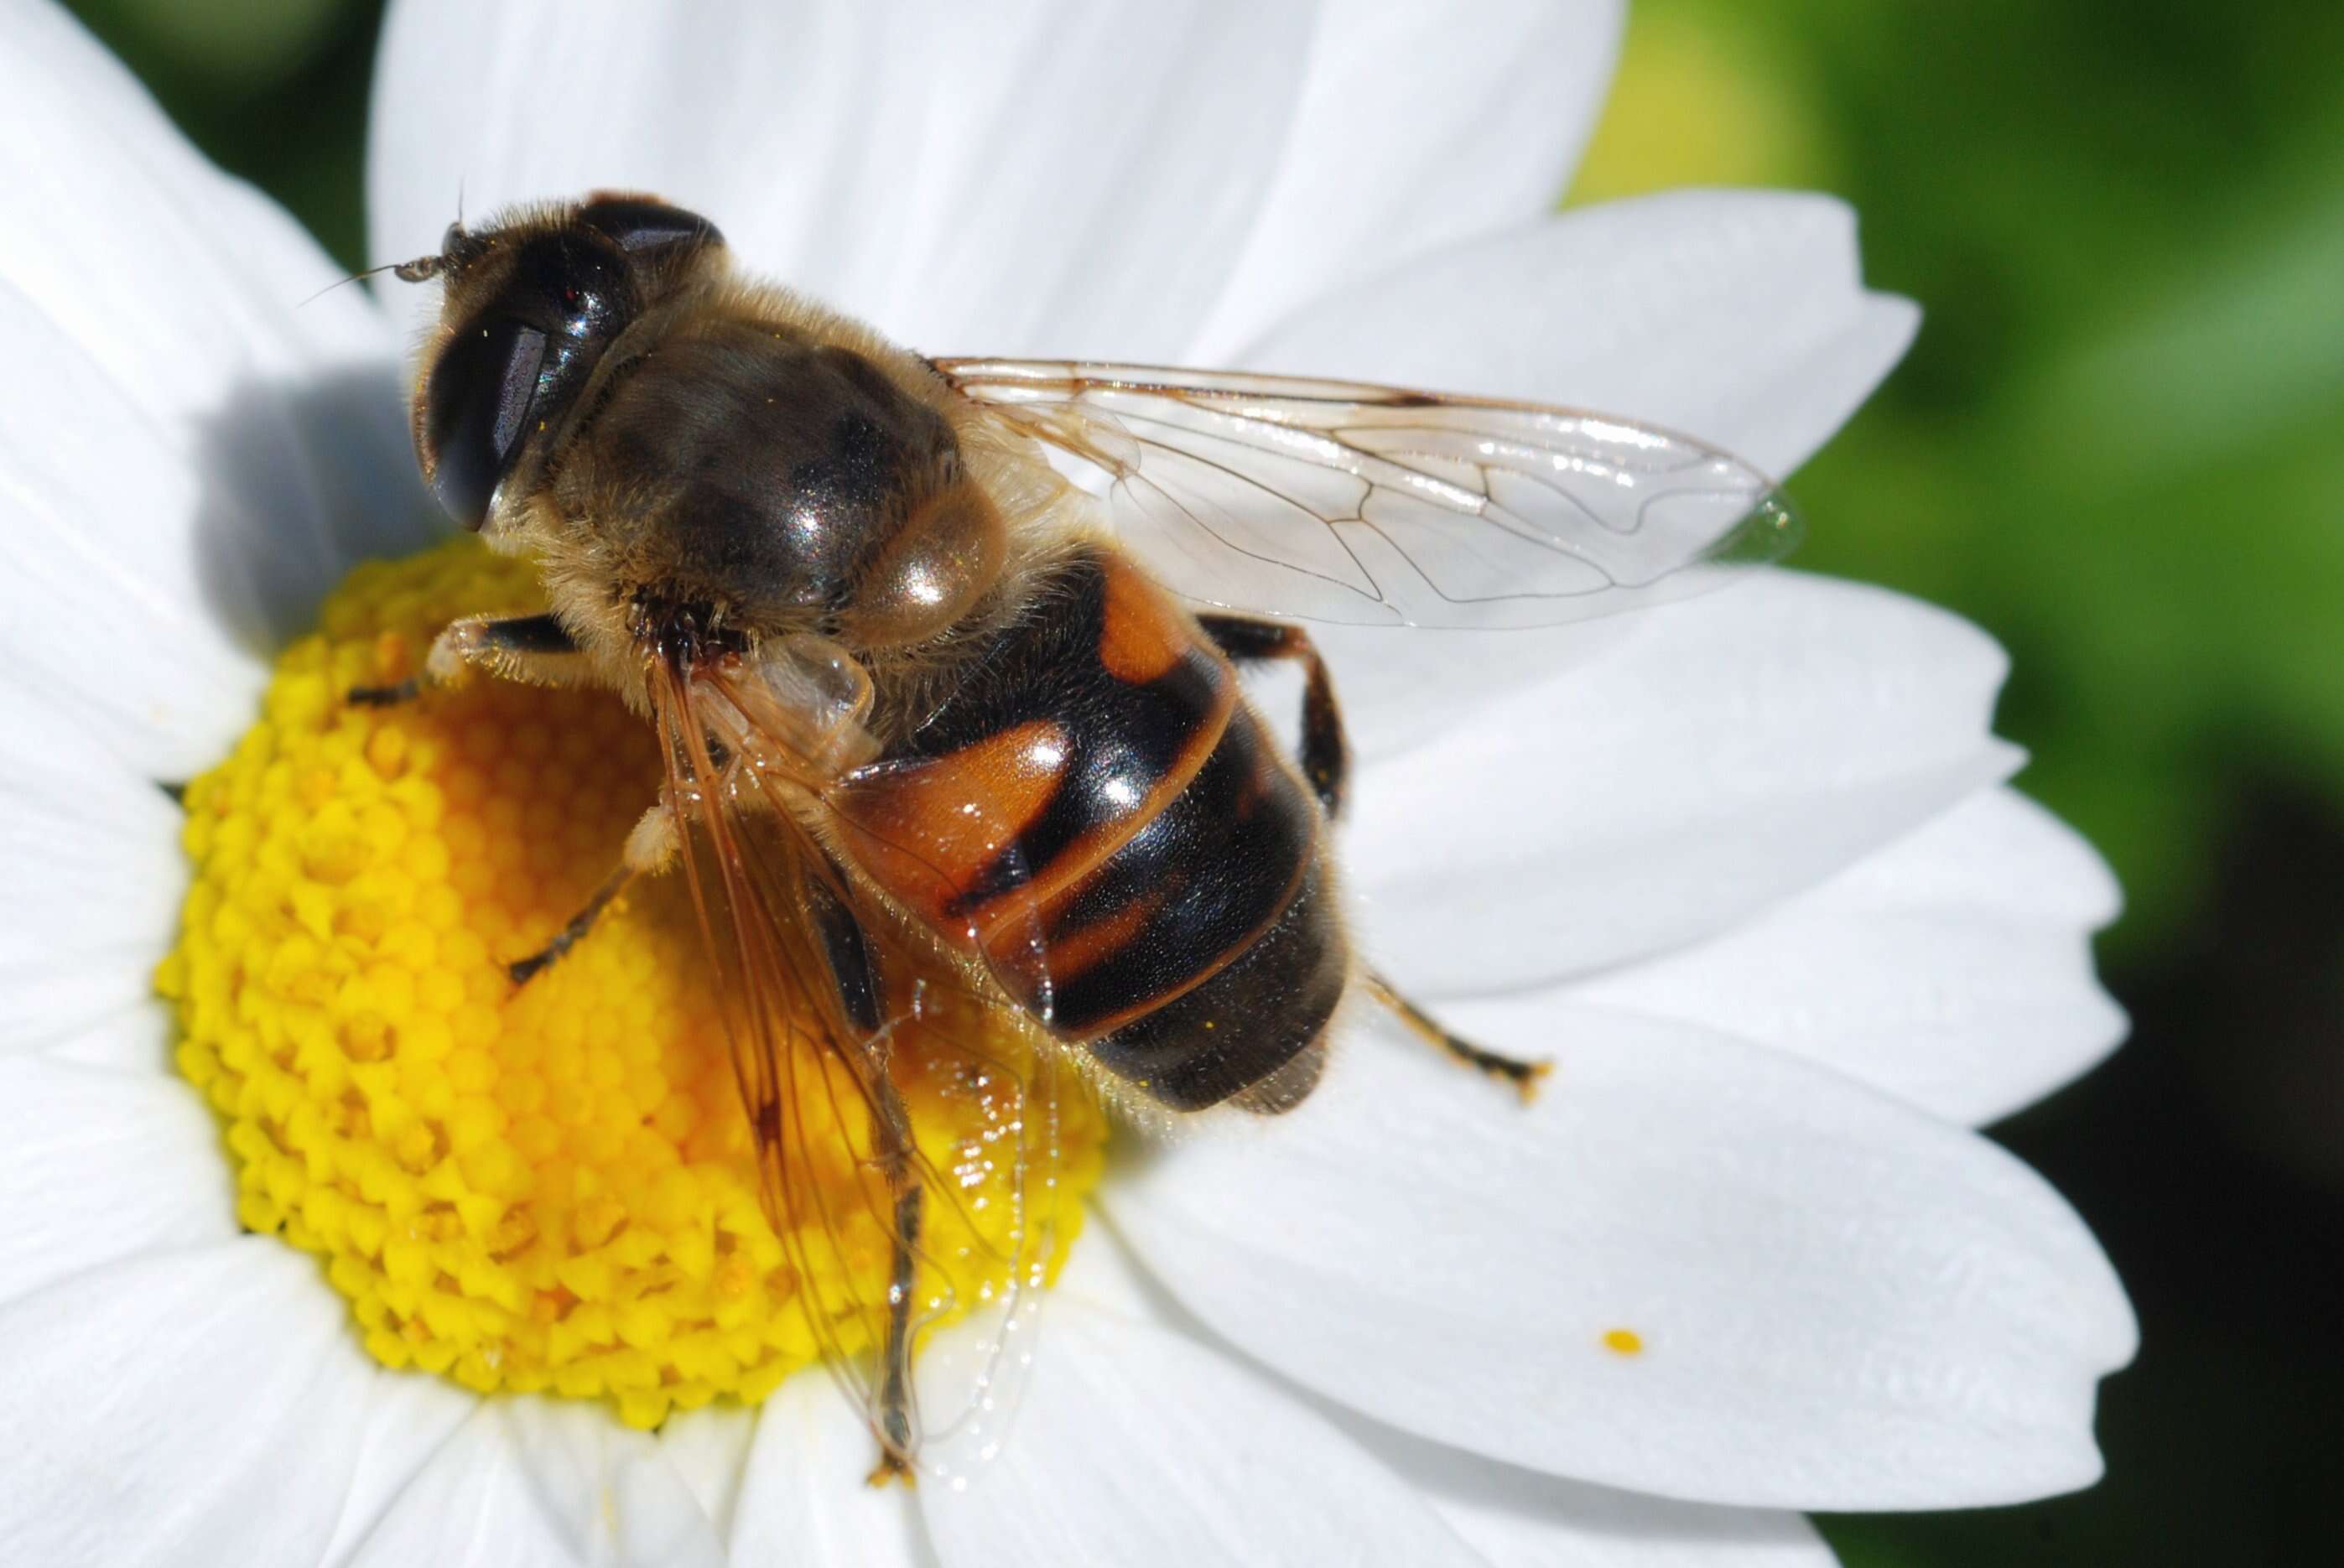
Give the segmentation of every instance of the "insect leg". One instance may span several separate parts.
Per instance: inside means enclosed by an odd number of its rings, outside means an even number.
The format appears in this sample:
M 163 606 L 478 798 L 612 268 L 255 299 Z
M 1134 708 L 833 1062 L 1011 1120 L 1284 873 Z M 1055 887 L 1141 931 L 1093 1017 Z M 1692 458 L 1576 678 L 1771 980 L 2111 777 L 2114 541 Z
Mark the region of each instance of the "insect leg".
M 883 1024 L 884 996 L 879 974 L 872 959 L 870 941 L 852 908 L 833 887 L 844 885 L 844 876 L 834 865 L 827 867 L 829 875 L 808 875 L 803 884 L 809 923 L 821 943 L 832 982 L 831 992 L 846 1027 L 866 1038 L 876 1036 Z
M 894 1207 L 886 1332 L 882 1351 L 877 1410 L 882 1456 L 868 1480 L 875 1486 L 894 1479 L 912 1480 L 911 1455 L 910 1371 L 917 1252 L 922 1219 L 922 1193 L 912 1158 L 912 1136 L 907 1114 L 882 1060 L 873 1074 L 876 1153 Z
M 1491 1077 L 1510 1083 L 1526 1103 L 1534 1097 L 1538 1082 L 1551 1071 L 1551 1061 L 1518 1058 L 1490 1050 L 1445 1030 L 1423 1010 L 1399 994 L 1381 976 L 1368 971 L 1363 981 L 1370 995 L 1417 1035 L 1460 1062 Z
M 1296 660 L 1304 663 L 1306 673 L 1300 762 L 1305 774 L 1330 820 L 1339 814 L 1348 778 L 1349 748 L 1327 666 L 1306 630 L 1294 624 L 1239 615 L 1203 614 L 1197 617 L 1200 626 L 1232 663 L 1242 664 L 1274 660 Z
M 820 865 L 809 865 L 800 883 L 803 916 L 817 939 L 830 976 L 829 999 L 838 1009 L 837 1025 L 846 1037 L 859 1040 L 874 1123 L 874 1157 L 886 1182 L 892 1211 L 891 1266 L 876 1402 L 877 1431 L 882 1456 L 869 1478 L 872 1484 L 913 1478 L 910 1366 L 918 1249 L 923 1220 L 923 1202 L 908 1114 L 889 1073 L 890 1041 L 883 1025 L 885 995 L 867 936 L 851 904 L 839 891 L 846 885 L 843 871 L 826 858 Z
M 557 961 L 589 933 L 601 914 L 639 875 L 656 874 L 673 863 L 681 842 L 679 829 L 670 803 L 662 796 L 662 800 L 648 809 L 630 833 L 620 863 L 577 912 L 543 948 L 506 966 L 515 986 L 524 985 Z
M 551 686 L 575 684 L 589 677 L 588 663 L 581 652 L 554 615 L 544 613 L 512 617 L 470 616 L 449 624 L 434 640 L 420 674 L 391 685 L 354 687 L 347 693 L 349 703 L 383 707 L 414 700 L 432 687 L 451 684 L 471 667 L 480 667 L 500 679 Z
M 680 822 L 663 790 L 661 800 L 647 810 L 628 836 L 620 863 L 577 912 L 542 949 L 507 966 L 515 985 L 525 984 L 560 958 L 586 936 L 602 913 L 637 875 L 659 874 L 674 863 L 682 843 Z M 879 995 L 859 926 L 828 885 L 818 880 L 807 883 L 808 901 L 830 961 L 835 990 L 850 1021 L 866 1031 L 876 1029 Z M 763 794 L 752 792 L 747 799 L 753 804 L 766 804 Z

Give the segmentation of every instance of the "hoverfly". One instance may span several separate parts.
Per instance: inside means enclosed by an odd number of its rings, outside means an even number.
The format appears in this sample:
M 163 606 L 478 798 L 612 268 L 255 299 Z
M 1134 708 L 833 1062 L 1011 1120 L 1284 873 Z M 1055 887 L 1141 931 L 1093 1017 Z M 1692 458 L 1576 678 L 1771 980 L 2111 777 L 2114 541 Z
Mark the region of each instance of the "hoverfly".
M 1332 381 L 1106 364 L 924 358 L 802 298 L 743 276 L 708 219 L 643 195 L 601 193 L 449 228 L 440 250 L 395 269 L 445 290 L 415 381 L 412 428 L 424 477 L 453 519 L 538 565 L 550 612 L 457 621 L 436 640 L 419 680 L 351 696 L 391 703 L 473 665 L 511 680 L 608 688 L 653 725 L 667 774 L 607 884 L 544 950 L 511 966 L 523 983 L 579 941 L 628 879 L 682 863 L 711 955 L 769 1215 L 793 1249 L 840 1248 L 850 1219 L 817 1204 L 800 1108 L 815 1094 L 858 1100 L 877 1180 L 866 1219 L 887 1239 L 891 1282 L 868 1361 L 825 1350 L 866 1411 L 886 1472 L 909 1473 L 922 1449 L 910 1372 L 922 1229 L 953 1183 L 914 1147 L 899 1077 L 907 1033 L 962 1057 L 962 1084 L 1024 1183 L 1047 1181 L 1060 1058 L 1127 1103 L 1188 1113 L 1224 1104 L 1270 1115 L 1300 1102 L 1325 1069 L 1330 1018 L 1357 993 L 1473 1066 L 1527 1087 L 1539 1068 L 1452 1037 L 1356 961 L 1340 917 L 1328 828 L 1343 804 L 1348 748 L 1329 673 L 1306 630 L 1288 619 L 1481 629 L 1554 623 L 1682 594 L 1787 550 L 1794 521 L 1767 479 L 1721 450 L 1632 422 L 1531 405 Z M 1304 673 L 1300 741 L 1290 762 L 1238 686 L 1238 666 L 1290 660 Z M 1021 1073 L 987 1052 L 972 1017 L 1046 1044 Z M 1051 1243 L 1029 1230 L 1012 1283 L 1037 1280 Z

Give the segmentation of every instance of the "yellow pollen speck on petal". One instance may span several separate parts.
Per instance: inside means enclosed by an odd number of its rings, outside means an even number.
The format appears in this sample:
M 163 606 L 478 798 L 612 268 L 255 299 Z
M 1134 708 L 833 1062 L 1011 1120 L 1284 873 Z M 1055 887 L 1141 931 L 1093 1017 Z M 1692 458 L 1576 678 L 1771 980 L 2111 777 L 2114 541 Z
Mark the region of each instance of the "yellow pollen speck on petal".
M 1607 1350 L 1622 1356 L 1634 1356 L 1642 1353 L 1644 1348 L 1644 1340 L 1639 1333 L 1628 1328 L 1612 1328 L 1601 1335 L 1601 1343 Z
M 222 1118 L 242 1223 L 320 1257 L 323 1280 L 349 1302 L 357 1339 L 385 1366 L 423 1368 L 484 1392 L 503 1389 L 605 1400 L 638 1428 L 725 1395 L 756 1401 L 830 1344 L 864 1351 L 890 1280 L 884 1237 L 829 1252 L 786 1247 L 768 1220 L 708 970 L 680 876 L 641 882 L 552 967 L 516 988 L 503 966 L 542 947 L 601 885 L 660 782 L 651 732 L 613 696 L 474 679 L 388 709 L 348 703 L 347 690 L 409 678 L 438 630 L 464 614 L 541 610 L 534 576 L 467 538 L 407 561 L 360 566 L 322 607 L 319 631 L 281 655 L 256 723 L 223 764 L 187 786 L 183 844 L 194 871 L 177 944 L 154 977 L 177 1015 L 177 1065 Z M 939 1324 L 961 1303 L 995 1292 L 1018 1214 L 1003 1171 L 967 1177 L 956 1205 L 931 1205 L 923 1232 L 923 1302 Z M 923 1069 L 916 1032 L 898 1047 L 896 1077 L 922 1150 L 941 1169 L 990 1169 L 945 1068 Z M 823 1204 L 851 1216 L 871 1194 L 869 1131 L 835 1087 L 799 1118 Z M 1060 1165 L 1026 1222 L 1049 1226 L 1062 1258 L 1100 1166 L 1105 1123 L 1087 1100 L 1070 1095 L 1059 1112 Z M 800 1278 L 809 1258 L 832 1272 Z

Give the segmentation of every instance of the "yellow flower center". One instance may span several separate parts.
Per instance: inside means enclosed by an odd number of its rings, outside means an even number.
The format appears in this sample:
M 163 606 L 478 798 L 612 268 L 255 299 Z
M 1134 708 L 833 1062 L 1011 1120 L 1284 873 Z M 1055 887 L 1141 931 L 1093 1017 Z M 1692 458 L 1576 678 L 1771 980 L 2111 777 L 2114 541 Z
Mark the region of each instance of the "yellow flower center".
M 349 705 L 347 689 L 405 677 L 439 628 L 463 614 L 541 608 L 533 575 L 464 540 L 406 562 L 361 566 L 324 606 L 320 630 L 280 658 L 258 722 L 225 764 L 188 785 L 184 844 L 195 867 L 179 942 L 157 976 L 178 1014 L 178 1066 L 224 1117 L 243 1223 L 318 1255 L 379 1361 L 449 1374 L 470 1387 L 614 1398 L 625 1421 L 644 1427 L 725 1393 L 755 1401 L 832 1342 L 851 1353 L 869 1347 L 890 1275 L 885 1244 L 787 1249 L 760 1204 L 750 1136 L 681 876 L 640 881 L 560 963 L 517 988 L 504 965 L 542 948 L 612 868 L 628 829 L 654 797 L 661 768 L 649 729 L 606 693 L 522 688 L 483 679 L 389 709 Z M 1062 1258 L 1098 1170 L 1105 1126 L 1079 1094 L 1061 1107 L 1056 1185 L 1025 1184 L 950 1093 L 950 1065 L 922 1063 L 916 1042 L 894 1065 L 920 1148 L 962 1190 L 924 1217 L 921 1298 L 940 1322 L 1001 1288 L 1009 1264 L 1045 1229 Z M 836 1213 L 868 1210 L 868 1128 L 842 1126 L 832 1098 L 801 1114 L 837 1156 L 805 1162 Z M 1018 1030 L 988 1043 L 1015 1062 Z

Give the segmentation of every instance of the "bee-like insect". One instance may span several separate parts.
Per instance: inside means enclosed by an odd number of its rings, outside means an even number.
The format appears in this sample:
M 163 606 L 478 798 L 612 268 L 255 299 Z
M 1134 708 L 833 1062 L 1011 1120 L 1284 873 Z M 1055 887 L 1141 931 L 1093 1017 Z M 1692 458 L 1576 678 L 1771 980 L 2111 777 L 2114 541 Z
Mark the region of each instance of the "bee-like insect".
M 435 641 L 419 681 L 351 696 L 390 703 L 473 665 L 509 679 L 608 687 L 655 726 L 668 776 L 603 888 L 545 950 L 512 966 L 518 982 L 558 961 L 631 876 L 682 862 L 709 945 L 773 1226 L 786 1238 L 837 1234 L 836 1216 L 813 1212 L 797 1081 L 808 1040 L 863 1101 L 894 1264 L 874 1362 L 848 1371 L 891 1472 L 912 1467 L 921 1441 L 909 1391 L 915 1266 L 926 1206 L 951 1199 L 913 1146 L 890 1044 L 899 1024 L 945 1030 L 945 997 L 1049 1042 L 1113 1095 L 1180 1113 L 1227 1104 L 1274 1114 L 1304 1099 L 1325 1068 L 1330 1018 L 1357 992 L 1469 1063 L 1527 1088 L 1539 1068 L 1454 1038 L 1357 963 L 1339 916 L 1328 827 L 1343 803 L 1348 747 L 1328 670 L 1303 628 L 1260 616 L 1474 628 L 1546 624 L 1677 594 L 1788 548 L 1793 521 L 1766 479 L 1719 450 L 1622 420 L 1341 382 L 1093 364 L 923 358 L 803 298 L 740 276 L 709 220 L 643 195 L 603 194 L 509 213 L 396 271 L 445 288 L 415 379 L 412 428 L 424 476 L 454 520 L 538 563 L 551 612 L 458 621 Z M 1290 763 L 1239 687 L 1237 665 L 1294 660 L 1304 672 L 1300 742 Z M 1008 1159 L 1046 1161 L 1054 1091 L 1046 1072 L 967 1074 L 994 1095 L 1013 1077 Z

